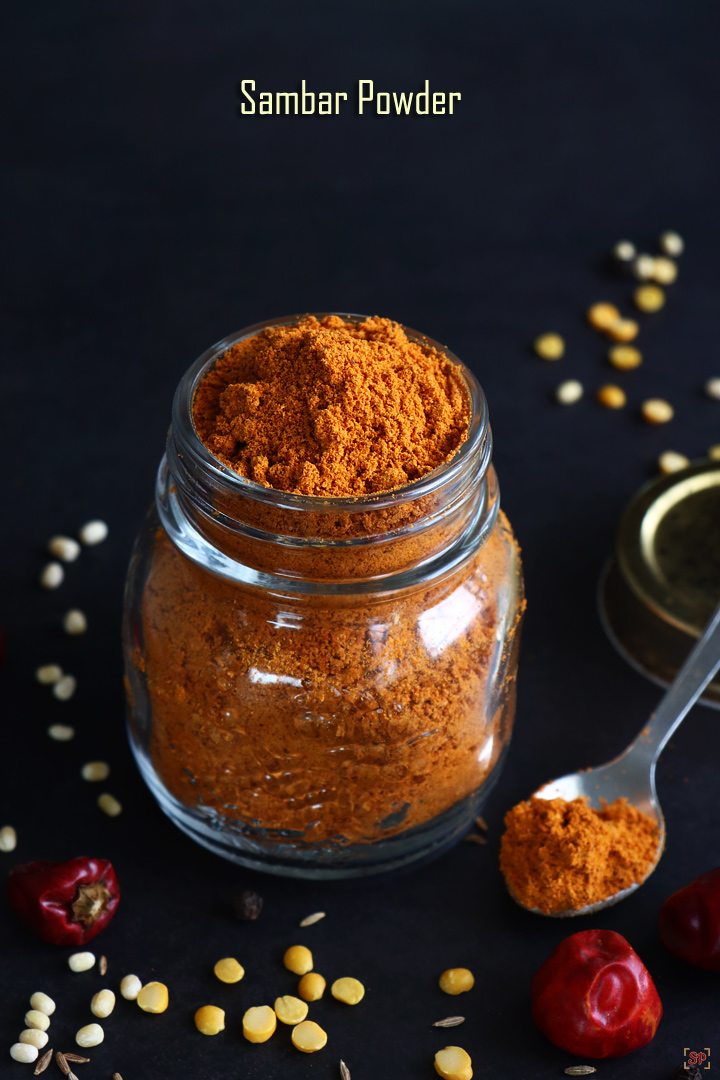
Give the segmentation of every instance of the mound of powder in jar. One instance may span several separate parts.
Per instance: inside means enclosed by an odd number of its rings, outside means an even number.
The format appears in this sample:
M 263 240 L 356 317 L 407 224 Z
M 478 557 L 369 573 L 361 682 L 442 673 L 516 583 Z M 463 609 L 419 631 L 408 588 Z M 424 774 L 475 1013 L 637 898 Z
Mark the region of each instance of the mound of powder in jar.
M 409 340 L 401 326 L 387 319 L 370 318 L 360 323 L 347 322 L 338 316 L 308 317 L 293 325 L 270 328 L 227 349 L 200 383 L 193 400 L 193 418 L 198 435 L 209 451 L 241 476 L 268 487 L 313 496 L 360 496 L 394 489 L 422 477 L 452 457 L 467 436 L 470 403 L 459 369 L 430 345 Z

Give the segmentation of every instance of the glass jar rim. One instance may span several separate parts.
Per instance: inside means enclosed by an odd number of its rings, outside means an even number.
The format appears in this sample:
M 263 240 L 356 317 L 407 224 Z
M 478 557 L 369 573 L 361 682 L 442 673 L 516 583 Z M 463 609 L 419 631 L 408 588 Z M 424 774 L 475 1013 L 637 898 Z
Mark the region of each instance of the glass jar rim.
M 195 394 L 201 381 L 218 359 L 231 347 L 270 328 L 294 325 L 311 316 L 319 320 L 333 315 L 352 322 L 362 322 L 371 316 L 342 312 L 312 312 L 265 320 L 228 335 L 208 348 L 187 370 L 179 383 L 173 400 L 172 417 L 173 433 L 178 440 L 181 453 L 188 456 L 192 465 L 199 468 L 227 490 L 278 509 L 309 510 L 318 513 L 355 513 L 399 506 L 433 493 L 453 481 L 479 453 L 485 457 L 479 471 L 483 474 L 490 461 L 491 443 L 487 402 L 481 386 L 469 368 L 449 349 L 427 335 L 400 324 L 410 340 L 437 350 L 457 368 L 464 385 L 470 410 L 467 437 L 449 459 L 431 471 L 405 485 L 383 492 L 359 496 L 318 496 L 298 494 L 260 484 L 241 476 L 209 451 L 198 435 L 192 413 Z

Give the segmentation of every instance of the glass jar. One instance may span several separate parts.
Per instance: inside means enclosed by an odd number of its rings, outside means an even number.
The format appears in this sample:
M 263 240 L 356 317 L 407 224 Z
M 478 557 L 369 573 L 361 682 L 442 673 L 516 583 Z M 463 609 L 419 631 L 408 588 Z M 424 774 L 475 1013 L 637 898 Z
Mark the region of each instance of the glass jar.
M 404 487 L 362 498 L 324 498 L 292 494 L 245 480 L 209 453 L 196 433 L 191 415 L 195 390 L 213 364 L 231 345 L 270 326 L 293 324 L 294 317 L 253 326 L 212 346 L 186 373 L 175 395 L 171 430 L 157 479 L 156 502 L 133 552 L 126 592 L 124 634 L 130 739 L 140 770 L 165 813 L 191 837 L 215 852 L 246 866 L 292 876 L 331 878 L 382 872 L 439 853 L 465 833 L 498 776 L 513 725 L 520 620 L 524 605 L 519 551 L 499 503 L 485 396 L 473 376 L 446 348 L 406 328 L 407 337 L 441 351 L 461 371 L 470 405 L 469 437 L 447 463 Z

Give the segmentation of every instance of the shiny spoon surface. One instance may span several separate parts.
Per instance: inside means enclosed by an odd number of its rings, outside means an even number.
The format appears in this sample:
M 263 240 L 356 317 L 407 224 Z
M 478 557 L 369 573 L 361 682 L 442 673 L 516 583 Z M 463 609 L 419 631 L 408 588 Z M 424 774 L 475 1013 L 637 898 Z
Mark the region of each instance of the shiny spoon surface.
M 559 798 L 569 801 L 585 797 L 591 806 L 599 809 L 603 798 L 609 804 L 622 797 L 654 821 L 660 830 L 656 857 L 643 881 L 654 871 L 663 852 L 666 834 L 665 822 L 657 796 L 655 780 L 656 765 L 662 750 L 705 688 L 720 668 L 720 606 L 711 619 L 655 711 L 635 739 L 620 756 L 604 765 L 563 776 L 546 784 L 534 793 L 534 797 L 545 799 Z M 551 913 L 558 917 L 589 914 L 616 903 L 632 893 L 642 882 L 638 882 L 603 900 L 580 908 Z M 536 907 L 528 909 L 543 915 Z

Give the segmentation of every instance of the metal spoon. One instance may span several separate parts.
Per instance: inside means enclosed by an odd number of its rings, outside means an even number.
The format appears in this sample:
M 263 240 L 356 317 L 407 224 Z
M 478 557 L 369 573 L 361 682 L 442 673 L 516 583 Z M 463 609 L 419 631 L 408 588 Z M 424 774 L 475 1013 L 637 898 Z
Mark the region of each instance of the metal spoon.
M 654 871 L 663 852 L 666 834 L 664 818 L 657 798 L 655 776 L 657 762 L 664 747 L 720 667 L 720 606 L 718 608 L 654 712 L 633 743 L 616 759 L 600 767 L 566 775 L 547 784 L 534 793 L 536 798 L 573 800 L 584 796 L 593 807 L 600 808 L 600 798 L 610 803 L 622 797 L 657 823 L 659 830 L 657 855 L 644 880 Z M 616 903 L 632 893 L 643 882 L 639 882 L 601 901 L 576 909 L 553 913 L 557 917 L 589 914 Z

